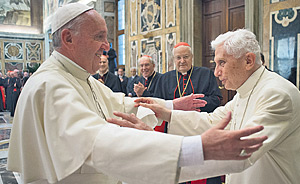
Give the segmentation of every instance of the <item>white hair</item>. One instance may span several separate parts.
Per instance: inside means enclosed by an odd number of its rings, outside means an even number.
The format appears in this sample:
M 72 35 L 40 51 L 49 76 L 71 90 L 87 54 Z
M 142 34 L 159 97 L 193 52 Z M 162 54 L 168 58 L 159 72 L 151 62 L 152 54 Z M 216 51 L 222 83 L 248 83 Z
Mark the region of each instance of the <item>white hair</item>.
M 137 68 L 136 67 L 132 67 L 131 66 L 130 71 L 134 69 L 137 70 Z
M 154 62 L 152 58 L 153 57 L 149 57 L 144 55 L 145 56 L 140 57 L 138 60 L 139 64 L 141 62 L 139 61 L 143 58 L 148 58 L 153 65 L 154 63 Z
M 193 54 L 192 51 L 191 47 L 190 46 L 182 45 L 180 46 L 179 46 L 175 48 L 173 48 L 172 53 L 174 57 L 175 55 L 175 49 L 180 47 L 184 47 L 189 49 L 190 53 Z
M 260 55 L 260 47 L 255 35 L 250 31 L 245 29 L 239 29 L 235 31 L 230 31 L 220 35 L 214 40 L 211 42 L 211 46 L 214 51 L 218 46 L 223 45 L 223 47 L 227 53 L 237 59 L 242 57 L 243 56 L 247 53 L 254 53 L 256 56 L 256 61 L 254 61 L 258 64 L 261 64 Z

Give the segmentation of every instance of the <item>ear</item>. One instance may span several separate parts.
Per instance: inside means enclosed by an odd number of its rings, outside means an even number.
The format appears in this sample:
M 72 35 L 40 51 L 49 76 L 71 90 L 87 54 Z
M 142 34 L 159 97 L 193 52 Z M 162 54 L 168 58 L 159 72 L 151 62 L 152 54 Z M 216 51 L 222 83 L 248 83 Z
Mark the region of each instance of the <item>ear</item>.
M 257 56 L 253 53 L 247 53 L 245 57 L 246 63 L 246 68 L 247 70 L 251 70 L 255 65 L 256 61 L 255 63 L 256 57 Z
M 66 29 L 64 29 L 61 33 L 61 42 L 62 46 L 66 47 L 67 49 L 72 50 L 74 44 L 72 43 L 74 43 L 73 40 L 73 35 L 70 30 Z

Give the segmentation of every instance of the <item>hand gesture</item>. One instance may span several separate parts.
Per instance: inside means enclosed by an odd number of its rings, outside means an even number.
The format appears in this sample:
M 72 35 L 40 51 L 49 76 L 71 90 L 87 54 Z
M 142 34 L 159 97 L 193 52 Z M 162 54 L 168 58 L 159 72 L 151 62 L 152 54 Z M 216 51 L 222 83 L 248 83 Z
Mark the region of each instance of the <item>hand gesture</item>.
M 192 111 L 196 111 L 200 112 L 200 107 L 203 107 L 208 103 L 204 100 L 199 99 L 197 98 L 202 98 L 205 96 L 202 94 L 193 94 L 179 98 L 173 100 L 173 108 L 176 110 Z
M 144 130 L 153 131 L 153 129 L 145 123 L 143 122 L 133 114 L 133 113 L 129 115 L 129 114 L 118 112 L 113 112 L 114 115 L 122 118 L 122 120 L 117 119 L 113 118 L 107 118 L 107 120 L 106 121 L 110 123 L 116 124 L 122 127 L 126 127 L 133 128 L 141 130 Z
M 141 97 L 146 89 L 148 88 L 146 87 L 140 82 L 138 84 L 134 84 L 134 92 L 138 95 L 136 96 Z
M 252 138 L 242 138 L 263 130 L 263 126 L 258 126 L 247 128 L 240 130 L 236 130 L 232 131 L 228 130 L 223 130 L 227 125 L 231 119 L 231 115 L 230 111 L 227 115 L 219 124 L 208 130 L 201 135 L 202 139 L 203 151 L 205 160 L 242 160 L 250 157 L 253 152 L 258 150 L 263 144 L 263 143 L 267 138 L 267 136 L 258 137 Z

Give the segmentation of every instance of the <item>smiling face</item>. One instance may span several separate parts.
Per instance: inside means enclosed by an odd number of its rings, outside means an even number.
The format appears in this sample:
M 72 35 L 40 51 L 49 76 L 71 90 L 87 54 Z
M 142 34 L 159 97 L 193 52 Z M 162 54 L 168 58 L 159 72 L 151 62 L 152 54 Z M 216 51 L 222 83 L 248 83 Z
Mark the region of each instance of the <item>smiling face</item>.
M 106 56 L 105 55 L 101 55 L 101 60 L 99 64 L 100 68 L 99 66 L 99 70 L 100 74 L 105 74 L 108 70 L 108 60 Z
M 224 48 L 223 49 L 223 45 L 221 45 L 216 48 L 215 53 L 215 59 L 214 59 L 216 64 L 215 71 L 214 73 L 216 77 L 220 78 L 219 79 L 227 90 L 235 90 L 239 88 L 248 78 L 249 77 L 249 73 L 246 68 L 246 61 L 245 56 L 240 57 L 242 58 L 237 59 L 232 56 L 233 55 L 228 55 Z
M 94 74 L 99 69 L 100 57 L 103 53 L 104 50 L 109 50 L 109 45 L 107 39 L 107 31 L 106 24 L 104 20 L 95 10 L 91 10 L 80 16 L 86 16 L 86 20 L 79 29 L 78 34 L 73 32 L 72 37 L 73 46 L 72 55 L 72 60 L 88 72 Z M 72 34 L 72 29 L 71 32 Z
M 155 65 L 156 64 L 151 63 L 150 59 L 147 57 L 142 57 L 141 59 L 140 57 L 139 64 L 142 76 L 145 78 L 147 78 L 151 76 L 154 71 Z
M 185 73 L 191 69 L 192 65 L 193 58 L 193 54 L 191 52 L 190 48 L 186 46 L 180 46 L 176 48 L 174 48 L 174 58 L 177 71 L 182 72 L 180 73 Z

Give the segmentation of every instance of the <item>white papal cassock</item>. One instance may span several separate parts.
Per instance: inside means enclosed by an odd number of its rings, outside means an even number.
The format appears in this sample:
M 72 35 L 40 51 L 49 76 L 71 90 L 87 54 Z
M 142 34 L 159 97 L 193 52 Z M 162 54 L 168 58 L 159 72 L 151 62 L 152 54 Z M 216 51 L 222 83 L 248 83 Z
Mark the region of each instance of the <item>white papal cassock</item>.
M 224 107 L 219 107 L 212 113 L 183 112 L 179 111 L 173 111 L 169 129 L 170 133 L 184 136 L 201 134 L 211 125 L 216 125 L 230 110 L 232 113 L 232 119 L 230 123 L 229 128 L 233 130 L 260 125 L 264 125 L 264 130 L 251 136 L 258 136 L 267 135 L 268 139 L 264 143 L 264 145 L 247 160 L 241 161 L 205 161 L 205 164 L 196 168 L 182 168 L 181 179 L 189 178 L 198 175 L 207 177 L 219 175 L 225 173 L 236 173 L 227 175 L 227 183 L 234 184 L 294 184 L 300 182 L 300 111 L 300 94 L 298 89 L 291 83 L 273 72 L 268 71 L 262 66 L 254 73 L 248 79 L 237 91 L 237 93 L 232 101 L 228 102 Z
M 25 183 L 53 183 L 60 181 L 59 183 L 103 183 L 107 184 L 115 183 L 119 180 L 132 184 L 167 183 L 176 183 L 178 179 L 178 159 L 183 137 L 119 127 L 107 123 L 103 117 L 115 117 L 112 111 L 129 112 L 137 113 L 133 105 L 133 99 L 125 98 L 123 93 L 114 93 L 108 88 L 96 80 L 88 73 L 77 65 L 54 50 L 53 54 L 30 78 L 23 90 L 19 99 L 13 123 L 13 127 L 10 142 L 8 161 L 8 170 L 21 172 Z

